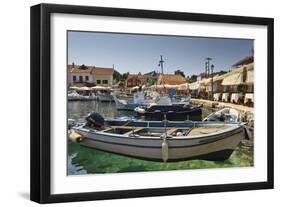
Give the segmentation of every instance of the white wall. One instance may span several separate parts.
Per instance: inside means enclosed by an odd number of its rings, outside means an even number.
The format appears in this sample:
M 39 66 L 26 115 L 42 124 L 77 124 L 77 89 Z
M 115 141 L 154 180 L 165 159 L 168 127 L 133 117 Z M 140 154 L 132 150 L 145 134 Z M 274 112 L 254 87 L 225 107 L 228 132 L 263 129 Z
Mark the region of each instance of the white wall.
M 12 83 L 9 78 L 2 78 L 0 83 L 1 89 L 10 88 L 9 90 L 2 90 L 0 109 L 1 119 L 1 148 L 0 153 L 1 157 L 0 182 L 1 195 L 0 206 L 36 206 L 38 205 L 28 200 L 29 194 L 29 101 L 29 32 L 29 7 L 40 2 L 77 4 L 101 6 L 120 7 L 127 7 L 141 9 L 169 10 L 191 12 L 228 14 L 235 15 L 275 17 L 275 60 L 275 77 L 281 77 L 281 63 L 280 59 L 281 55 L 280 41 L 281 33 L 281 19 L 280 6 L 277 1 L 268 0 L 264 1 L 241 0 L 229 1 L 222 0 L 202 1 L 204 0 L 189 1 L 183 0 L 163 1 L 140 0 L 136 1 L 128 0 L 68 0 L 70 1 L 62 0 L 35 0 L 25 1 L 20 0 L 16 1 L 3 1 L 1 5 L 1 32 L 0 34 L 1 56 L 2 77 L 11 70 L 14 74 Z M 281 199 L 280 163 L 281 153 L 280 149 L 281 143 L 281 129 L 279 126 L 281 122 L 281 118 L 280 107 L 275 107 L 275 161 L 276 166 L 275 175 L 275 190 L 266 190 L 224 193 L 188 195 L 168 197 L 161 197 L 89 202 L 56 204 L 52 206 L 65 206 L 69 207 L 76 206 L 120 206 L 124 207 L 129 206 L 193 206 L 226 206 L 230 207 L 245 206 L 276 206 L 280 205 Z M 275 106 L 280 105 L 280 98 L 281 82 L 276 79 L 275 84 Z
M 76 83 L 80 82 L 79 81 L 79 77 L 82 76 L 83 80 L 81 81 L 84 83 L 88 82 L 86 83 L 93 83 L 93 75 L 89 73 L 71 73 L 70 76 L 71 76 L 70 78 L 70 82 L 71 84 Z M 76 76 L 76 80 L 74 83 L 73 79 L 73 76 Z M 86 81 L 86 76 L 88 76 L 88 81 Z

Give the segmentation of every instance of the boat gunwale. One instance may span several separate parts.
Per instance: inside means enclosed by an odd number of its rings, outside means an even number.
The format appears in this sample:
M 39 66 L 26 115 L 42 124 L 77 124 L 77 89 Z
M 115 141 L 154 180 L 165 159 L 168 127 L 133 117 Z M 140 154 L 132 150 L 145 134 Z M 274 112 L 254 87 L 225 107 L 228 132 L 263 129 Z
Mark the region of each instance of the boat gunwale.
M 186 136 L 168 136 L 167 139 L 170 140 L 188 140 L 205 139 L 210 138 L 216 136 L 223 136 L 229 133 L 233 132 L 237 130 L 237 131 L 242 129 L 242 125 L 240 124 L 221 124 L 221 126 L 226 125 L 230 125 L 230 127 L 228 128 L 217 132 L 206 134 Z M 78 127 L 73 127 L 74 130 L 81 131 L 85 133 L 89 133 L 94 134 L 108 136 L 116 138 L 130 139 L 149 140 L 147 139 L 154 140 L 158 140 L 163 138 L 161 136 L 157 137 L 153 136 L 130 136 L 130 134 L 119 134 L 111 133 L 95 130 L 85 128 L 85 125 L 83 125 Z M 162 128 L 160 127 L 155 127 L 158 128 Z M 135 127 L 135 129 L 137 128 L 139 127 Z M 145 128 L 147 127 L 142 127 Z

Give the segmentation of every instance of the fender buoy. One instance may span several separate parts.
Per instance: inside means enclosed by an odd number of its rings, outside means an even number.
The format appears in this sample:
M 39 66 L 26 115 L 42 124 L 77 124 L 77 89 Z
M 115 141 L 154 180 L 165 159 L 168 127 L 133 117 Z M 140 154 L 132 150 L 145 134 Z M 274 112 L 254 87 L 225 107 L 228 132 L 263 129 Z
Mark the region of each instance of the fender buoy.
M 69 135 L 69 138 L 72 142 L 77 143 L 82 141 L 83 140 L 83 136 L 75 131 L 75 130 L 72 129 Z
M 162 144 L 162 159 L 165 163 L 168 159 L 168 144 L 166 140 L 166 138 L 164 138 Z

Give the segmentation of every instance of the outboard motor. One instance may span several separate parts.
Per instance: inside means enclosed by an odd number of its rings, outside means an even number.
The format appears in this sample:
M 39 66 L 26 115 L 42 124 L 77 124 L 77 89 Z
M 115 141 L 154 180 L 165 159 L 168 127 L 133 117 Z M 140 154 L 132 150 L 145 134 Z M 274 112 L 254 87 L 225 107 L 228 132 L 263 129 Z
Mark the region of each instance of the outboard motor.
M 100 129 L 104 126 L 105 122 L 104 118 L 99 114 L 94 112 L 90 113 L 86 118 L 87 124 L 89 127 L 97 128 L 95 129 Z

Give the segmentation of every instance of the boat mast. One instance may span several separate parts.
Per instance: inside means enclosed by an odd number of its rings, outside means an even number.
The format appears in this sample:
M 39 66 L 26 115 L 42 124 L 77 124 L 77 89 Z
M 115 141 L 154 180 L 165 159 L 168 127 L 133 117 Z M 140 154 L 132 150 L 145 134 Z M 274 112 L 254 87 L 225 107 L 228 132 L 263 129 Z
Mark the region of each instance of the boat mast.
M 161 68 L 161 74 L 164 74 L 163 69 L 163 65 L 164 61 L 162 57 L 162 55 L 160 55 L 160 60 L 158 66 L 162 67 Z
M 210 72 L 210 61 L 213 59 L 209 57 L 205 58 L 206 62 L 205 63 L 205 68 L 206 78 L 209 78 Z

